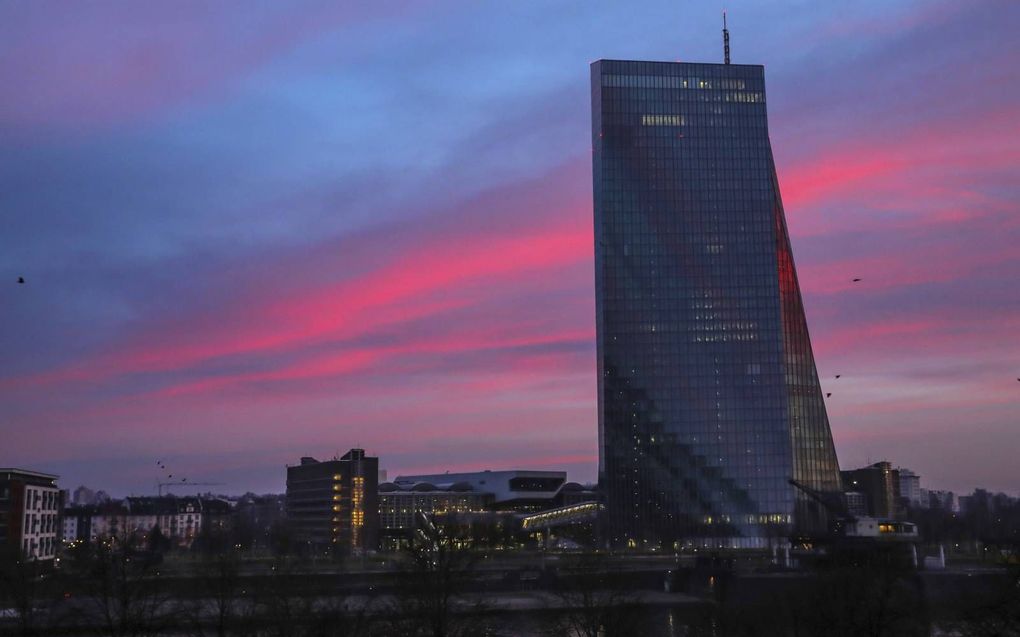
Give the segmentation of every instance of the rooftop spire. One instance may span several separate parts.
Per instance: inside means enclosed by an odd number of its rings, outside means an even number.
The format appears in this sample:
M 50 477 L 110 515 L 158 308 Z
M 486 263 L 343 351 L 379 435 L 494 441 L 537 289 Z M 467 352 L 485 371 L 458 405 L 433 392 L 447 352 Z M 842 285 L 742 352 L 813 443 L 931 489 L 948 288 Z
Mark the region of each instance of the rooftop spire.
M 728 65 L 730 62 L 730 58 L 729 35 L 726 22 L 726 13 L 727 12 L 723 11 L 723 32 L 724 54 L 724 63 Z

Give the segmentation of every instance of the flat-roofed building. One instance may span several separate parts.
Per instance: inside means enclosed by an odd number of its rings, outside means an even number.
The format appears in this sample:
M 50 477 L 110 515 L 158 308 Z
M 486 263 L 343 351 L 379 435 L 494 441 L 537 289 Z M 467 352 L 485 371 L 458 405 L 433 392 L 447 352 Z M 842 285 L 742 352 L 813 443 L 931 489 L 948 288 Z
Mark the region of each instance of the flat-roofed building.
M 566 482 L 566 472 L 558 471 L 507 470 L 499 471 L 486 471 L 477 472 L 407 475 L 398 476 L 393 482 L 401 487 L 422 483 L 432 484 L 441 489 L 457 484 L 467 485 L 474 491 L 492 493 L 492 506 L 493 510 L 524 512 L 534 512 L 553 507 L 554 501 L 561 488 Z
M 62 508 L 61 493 L 56 483 L 59 476 L 41 472 L 9 468 L 0 469 L 0 549 L 17 549 L 25 557 L 38 560 L 51 560 L 55 557 L 62 534 L 60 526 L 60 513 Z
M 922 502 L 922 490 L 920 486 L 920 477 L 914 472 L 905 468 L 898 468 L 899 492 L 900 498 L 912 508 L 921 506 Z
M 868 513 L 871 517 L 894 519 L 899 517 L 901 507 L 899 506 L 900 486 L 898 471 L 892 468 L 890 462 L 882 461 L 866 467 L 841 472 L 845 490 L 863 493 L 867 501 Z
M 492 510 L 494 498 L 493 493 L 475 490 L 470 484 L 463 482 L 444 484 L 440 486 L 426 482 L 396 484 L 391 481 L 379 485 L 379 505 L 380 547 L 392 550 L 402 548 L 411 540 L 416 523 L 416 514 L 423 514 L 431 518 L 449 516 L 455 514 L 480 513 Z
M 376 549 L 378 544 L 378 458 L 366 456 L 364 449 L 352 449 L 341 457 L 321 462 L 311 457 L 303 457 L 300 464 L 287 467 L 286 515 L 296 541 L 312 551 L 348 553 Z

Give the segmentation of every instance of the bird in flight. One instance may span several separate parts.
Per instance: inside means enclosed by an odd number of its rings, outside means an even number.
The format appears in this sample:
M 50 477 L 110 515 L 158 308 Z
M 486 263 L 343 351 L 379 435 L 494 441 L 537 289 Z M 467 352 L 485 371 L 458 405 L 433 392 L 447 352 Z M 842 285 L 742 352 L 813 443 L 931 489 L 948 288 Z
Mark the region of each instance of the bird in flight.
M 831 397 L 832 393 L 831 392 L 827 392 L 829 393 L 826 393 L 826 398 Z
M 24 284 L 25 282 L 24 278 L 20 276 L 19 275 L 17 283 L 18 282 L 20 284 Z
M 837 379 L 838 379 L 842 376 L 840 374 L 836 374 L 835 377 Z
M 853 277 L 852 282 L 859 282 L 863 279 L 859 278 L 854 278 Z

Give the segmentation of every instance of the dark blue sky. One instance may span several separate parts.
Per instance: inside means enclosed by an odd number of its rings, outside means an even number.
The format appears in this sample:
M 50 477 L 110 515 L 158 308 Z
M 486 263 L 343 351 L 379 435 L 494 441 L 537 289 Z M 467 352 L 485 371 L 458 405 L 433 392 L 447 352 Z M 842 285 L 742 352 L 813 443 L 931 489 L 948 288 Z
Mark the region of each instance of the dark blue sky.
M 720 7 L 707 3 L 536 2 L 403 3 L 109 3 L 6 2 L 0 7 L 0 287 L 0 463 L 56 471 L 71 488 L 82 482 L 118 493 L 147 492 L 157 480 L 156 457 L 191 479 L 226 482 L 226 491 L 282 490 L 285 463 L 361 445 L 393 472 L 506 467 L 565 468 L 579 481 L 595 477 L 596 449 L 588 63 L 598 58 L 720 61 Z M 772 138 L 809 320 L 842 466 L 885 458 L 918 471 L 929 488 L 1016 490 L 1015 449 L 1020 448 L 1020 136 L 1019 5 L 1013 2 L 797 2 L 728 2 L 734 62 L 765 64 Z

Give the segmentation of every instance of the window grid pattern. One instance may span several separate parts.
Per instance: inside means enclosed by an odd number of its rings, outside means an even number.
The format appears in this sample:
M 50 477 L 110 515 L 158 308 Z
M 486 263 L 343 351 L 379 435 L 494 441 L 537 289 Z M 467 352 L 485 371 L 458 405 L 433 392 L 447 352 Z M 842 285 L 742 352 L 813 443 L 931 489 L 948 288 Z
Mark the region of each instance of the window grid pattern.
M 808 469 L 828 475 L 835 464 L 789 249 L 768 138 L 763 73 L 761 66 L 602 61 L 592 65 L 597 344 L 598 350 L 600 478 L 606 498 L 606 531 L 613 544 L 636 546 L 680 545 L 757 547 L 789 533 L 796 499 L 788 480 Z M 784 258 L 793 280 L 780 280 Z M 791 440 L 807 431 L 810 441 Z M 791 428 L 792 415 L 801 426 Z

